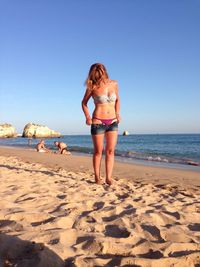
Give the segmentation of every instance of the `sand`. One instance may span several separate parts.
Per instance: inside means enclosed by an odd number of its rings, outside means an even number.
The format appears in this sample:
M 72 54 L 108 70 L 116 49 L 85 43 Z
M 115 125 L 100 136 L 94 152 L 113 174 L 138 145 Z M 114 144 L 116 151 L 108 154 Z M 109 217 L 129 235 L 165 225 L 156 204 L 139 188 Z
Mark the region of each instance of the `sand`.
M 115 184 L 110 187 L 106 185 L 95 185 L 92 171 L 91 157 L 45 154 L 23 149 L 13 149 L 0 148 L 0 177 L 1 181 L 0 198 L 0 267 L 14 266 L 22 267 L 93 266 L 117 266 L 166 267 L 170 266 L 185 267 L 200 267 L 200 173 L 194 171 L 173 169 L 121 163 L 116 162 L 114 172 Z

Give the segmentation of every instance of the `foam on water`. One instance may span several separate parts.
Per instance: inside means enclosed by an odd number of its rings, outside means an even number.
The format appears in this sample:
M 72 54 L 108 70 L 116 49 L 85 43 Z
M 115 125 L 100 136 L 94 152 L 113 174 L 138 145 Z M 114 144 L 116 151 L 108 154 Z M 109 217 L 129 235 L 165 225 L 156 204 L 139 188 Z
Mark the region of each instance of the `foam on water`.
M 129 163 L 132 160 L 138 160 L 148 162 L 152 162 L 153 165 L 156 162 L 169 164 L 190 165 L 199 168 L 200 164 L 200 134 L 159 134 L 154 135 L 153 134 L 149 135 L 137 135 L 121 136 L 119 135 L 118 139 L 118 143 L 116 149 L 116 156 L 124 161 L 126 159 Z M 56 140 L 62 141 L 68 144 L 69 150 L 71 151 L 89 154 L 93 154 L 93 147 L 92 140 L 90 135 L 66 135 L 61 138 L 57 139 L 54 138 L 45 140 L 47 146 L 52 149 L 55 149 L 54 142 Z M 38 140 L 33 138 L 30 145 L 28 145 L 28 139 L 20 137 L 18 138 L 0 139 L 0 145 L 5 146 L 14 146 L 30 148 L 34 148 Z

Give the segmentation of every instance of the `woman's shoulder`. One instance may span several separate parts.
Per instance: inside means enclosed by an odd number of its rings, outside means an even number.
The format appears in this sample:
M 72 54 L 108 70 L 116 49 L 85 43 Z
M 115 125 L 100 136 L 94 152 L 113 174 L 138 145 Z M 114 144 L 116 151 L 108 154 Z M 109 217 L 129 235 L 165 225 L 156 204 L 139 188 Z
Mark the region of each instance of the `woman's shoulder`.
M 108 82 L 111 83 L 117 83 L 117 80 L 113 80 L 109 79 Z
M 111 86 L 117 93 L 118 89 L 118 82 L 115 80 L 110 80 L 111 82 Z
M 109 79 L 108 84 L 112 86 L 115 86 L 119 83 L 115 80 L 110 80 Z

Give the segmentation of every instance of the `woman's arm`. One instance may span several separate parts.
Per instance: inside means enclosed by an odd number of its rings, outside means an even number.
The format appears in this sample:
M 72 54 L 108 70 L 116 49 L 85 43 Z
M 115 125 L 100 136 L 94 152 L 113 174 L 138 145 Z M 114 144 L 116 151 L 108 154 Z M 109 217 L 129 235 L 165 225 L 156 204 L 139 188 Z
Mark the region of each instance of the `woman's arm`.
M 119 123 L 121 119 L 120 116 L 120 100 L 118 90 L 118 83 L 116 82 L 115 90 L 116 94 L 115 110 L 117 120 Z
M 91 90 L 87 89 L 83 98 L 82 103 L 82 109 L 85 115 L 86 119 L 86 123 L 87 125 L 91 125 L 92 124 L 92 120 L 90 116 L 88 106 L 87 108 L 87 103 L 89 99 L 92 95 L 92 94 Z

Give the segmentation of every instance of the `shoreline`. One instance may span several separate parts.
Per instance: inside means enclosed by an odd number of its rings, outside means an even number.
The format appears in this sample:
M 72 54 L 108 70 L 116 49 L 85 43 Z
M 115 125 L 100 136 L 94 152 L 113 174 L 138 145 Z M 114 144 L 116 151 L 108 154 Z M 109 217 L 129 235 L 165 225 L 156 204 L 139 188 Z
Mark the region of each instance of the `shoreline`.
M 140 180 L 155 182 L 161 181 L 165 183 L 183 183 L 187 186 L 192 185 L 200 185 L 200 178 L 198 170 L 171 168 L 160 166 L 150 166 L 138 163 L 139 164 L 123 162 L 115 160 L 113 175 L 115 177 L 121 178 L 122 177 L 127 179 Z M 74 171 L 74 172 L 82 170 L 89 172 L 92 176 L 93 172 L 92 160 L 91 155 L 76 154 L 68 155 L 63 155 L 51 153 L 39 153 L 34 150 L 25 148 L 3 147 L 0 146 L 0 155 L 8 157 L 13 156 L 19 157 L 22 160 L 29 162 L 33 162 L 38 163 L 51 168 L 59 167 L 69 171 Z M 101 174 L 105 176 L 105 170 L 104 159 L 102 159 Z M 170 178 L 172 175 L 172 179 Z
M 192 164 L 172 163 L 160 161 L 148 160 L 141 159 L 137 159 L 121 156 L 115 155 L 115 162 L 117 162 L 134 165 L 140 165 L 152 167 L 167 168 L 172 169 L 187 170 L 196 172 L 200 172 L 200 166 L 197 166 Z M 12 146 L 0 145 L 0 148 L 17 149 L 22 149 L 30 151 L 35 151 L 35 149 L 27 146 Z M 87 153 L 76 151 L 70 150 L 73 155 L 81 156 L 86 157 L 91 157 L 92 155 L 92 153 Z
M 150 166 L 157 166 L 171 168 L 188 169 L 196 171 L 200 171 L 200 134 L 168 134 L 158 135 L 154 134 L 148 135 L 131 135 L 126 137 L 119 135 L 117 145 L 115 151 L 115 156 L 118 161 L 136 164 L 140 164 Z M 59 140 L 68 144 L 69 149 L 74 155 L 74 153 L 86 155 L 91 155 L 93 152 L 93 146 L 92 144 L 91 135 L 65 135 Z M 30 148 L 34 149 L 39 139 L 20 138 L 12 138 L 1 140 L 0 138 L 0 146 L 9 146 L 26 148 Z M 55 138 L 45 138 L 45 142 L 46 146 L 53 150 L 55 149 L 53 142 L 58 140 Z

